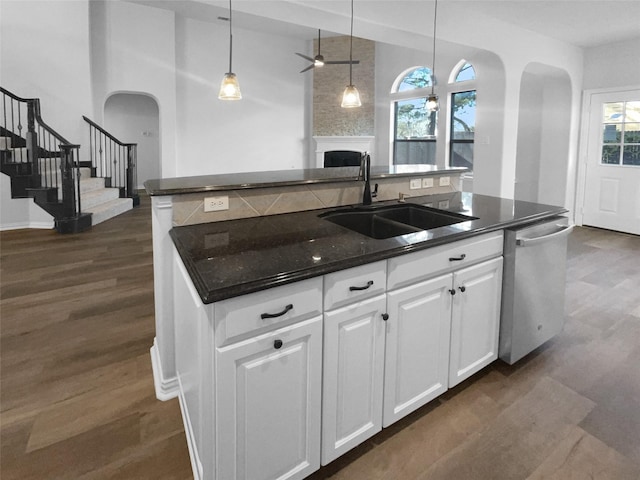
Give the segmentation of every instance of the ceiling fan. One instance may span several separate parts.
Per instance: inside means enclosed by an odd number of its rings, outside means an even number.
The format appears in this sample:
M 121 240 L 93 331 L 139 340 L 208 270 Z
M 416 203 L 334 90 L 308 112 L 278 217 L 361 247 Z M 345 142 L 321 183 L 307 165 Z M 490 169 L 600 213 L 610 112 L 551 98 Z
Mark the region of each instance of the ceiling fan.
M 303 54 L 296 52 L 296 56 L 297 55 L 313 63 L 306 68 L 300 71 L 300 74 L 317 67 L 322 67 L 323 65 L 334 64 L 360 64 L 359 60 L 353 60 L 351 63 L 349 60 L 325 61 L 323 56 L 321 54 L 321 43 L 320 28 L 318 31 L 318 51 L 317 55 L 313 58 Z

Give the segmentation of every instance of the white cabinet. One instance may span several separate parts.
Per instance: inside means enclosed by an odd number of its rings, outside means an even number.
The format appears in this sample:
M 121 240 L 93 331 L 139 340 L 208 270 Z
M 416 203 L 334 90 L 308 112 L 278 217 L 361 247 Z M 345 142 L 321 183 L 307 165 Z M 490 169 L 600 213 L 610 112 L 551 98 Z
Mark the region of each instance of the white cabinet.
M 434 279 L 389 292 L 387 296 L 389 319 L 387 323 L 384 398 L 384 427 L 388 426 L 446 391 L 448 382 L 451 311 L 451 273 Z
M 449 387 L 453 387 L 490 363 L 497 359 L 502 278 L 502 256 L 455 272 L 453 278 L 453 286 L 454 292 L 451 331 L 451 351 Z
M 251 480 L 302 479 L 320 467 L 320 425 L 322 334 L 322 318 L 318 316 L 226 347 L 218 348 L 216 354 L 216 433 L 216 478 L 227 480 Z
M 320 467 L 322 345 L 322 278 L 318 277 L 288 285 L 225 300 L 214 304 L 215 368 L 215 478 L 212 472 L 205 474 L 205 479 L 232 480 L 269 480 L 302 479 Z
M 383 261 L 330 274 L 325 276 L 324 295 L 325 314 L 324 319 L 322 434 L 322 464 L 325 465 L 381 430 L 382 426 L 382 402 L 384 363 L 384 350 L 386 302 L 384 291 L 386 284 L 386 262 Z
M 381 430 L 382 426 L 382 401 L 384 362 L 384 338 L 385 322 L 382 318 L 386 307 L 385 294 L 355 304 L 325 313 L 324 330 L 324 338 L 322 442 L 322 464 L 325 465 Z

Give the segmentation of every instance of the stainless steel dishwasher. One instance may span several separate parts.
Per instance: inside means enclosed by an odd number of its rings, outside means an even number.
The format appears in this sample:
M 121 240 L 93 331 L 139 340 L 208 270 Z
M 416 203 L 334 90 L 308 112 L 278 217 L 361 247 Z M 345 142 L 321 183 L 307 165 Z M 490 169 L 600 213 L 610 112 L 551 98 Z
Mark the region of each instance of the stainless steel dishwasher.
M 567 238 L 573 227 L 568 225 L 568 218 L 559 216 L 515 229 L 505 229 L 503 286 L 499 350 L 499 358 L 509 364 L 514 363 L 561 331 L 564 324 L 564 311 L 566 268 Z

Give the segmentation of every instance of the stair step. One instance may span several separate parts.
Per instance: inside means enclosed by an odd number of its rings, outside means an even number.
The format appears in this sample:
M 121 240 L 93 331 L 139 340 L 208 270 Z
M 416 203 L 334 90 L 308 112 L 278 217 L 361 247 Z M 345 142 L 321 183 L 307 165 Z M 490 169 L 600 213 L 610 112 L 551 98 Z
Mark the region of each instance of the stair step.
M 108 202 L 119 198 L 119 189 L 115 188 L 103 188 L 90 191 L 82 195 L 81 199 L 83 211 L 91 211 L 91 208 L 93 208 L 100 204 Z
M 118 198 L 93 207 L 90 210 L 83 207 L 83 211 L 86 212 L 92 213 L 92 225 L 96 225 L 125 212 L 133 208 L 133 201 L 129 198 Z

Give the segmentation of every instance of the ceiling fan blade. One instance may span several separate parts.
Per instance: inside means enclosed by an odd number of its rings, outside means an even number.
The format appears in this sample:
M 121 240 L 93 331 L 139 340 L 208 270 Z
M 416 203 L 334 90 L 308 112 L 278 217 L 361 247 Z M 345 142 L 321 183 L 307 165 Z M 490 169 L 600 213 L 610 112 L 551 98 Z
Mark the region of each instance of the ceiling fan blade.
M 302 73 L 303 73 L 314 68 L 315 66 L 316 65 L 312 64 L 311 65 L 304 69 L 299 72 Z
M 295 54 L 311 62 L 314 62 L 314 59 L 310 57 L 297 52 L 295 52 Z
M 348 61 L 350 60 L 346 60 L 342 61 L 326 61 L 323 63 L 328 64 L 347 64 L 351 63 L 355 65 L 360 63 L 360 61 L 358 60 Z

